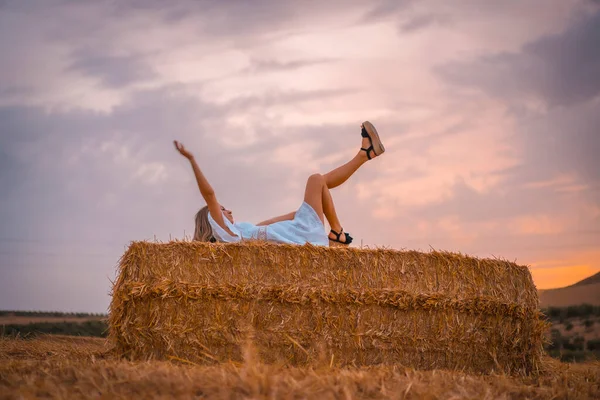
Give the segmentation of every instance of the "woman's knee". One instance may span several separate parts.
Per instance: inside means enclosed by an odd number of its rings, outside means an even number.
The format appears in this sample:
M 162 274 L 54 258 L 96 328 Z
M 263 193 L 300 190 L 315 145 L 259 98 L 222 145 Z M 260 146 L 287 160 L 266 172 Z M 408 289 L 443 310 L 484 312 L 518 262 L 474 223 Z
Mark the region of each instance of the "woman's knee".
M 316 173 L 308 177 L 308 182 L 323 183 L 325 182 L 325 179 L 323 175 L 319 173 Z

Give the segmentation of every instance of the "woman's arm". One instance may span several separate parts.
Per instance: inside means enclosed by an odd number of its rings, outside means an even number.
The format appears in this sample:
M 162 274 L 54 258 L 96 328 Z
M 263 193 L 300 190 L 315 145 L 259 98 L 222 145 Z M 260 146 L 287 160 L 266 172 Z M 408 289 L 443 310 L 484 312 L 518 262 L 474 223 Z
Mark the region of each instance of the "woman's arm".
M 270 219 L 259 223 L 257 226 L 269 225 L 278 222 L 288 220 L 293 220 L 295 216 L 296 212 L 292 212 L 281 216 Z
M 233 236 L 237 236 L 229 230 L 225 223 L 221 208 L 216 196 L 214 190 L 200 169 L 195 160 L 193 155 L 188 151 L 187 151 L 183 145 L 177 141 L 174 141 L 175 146 L 179 153 L 188 159 L 192 167 L 200 192 L 207 204 L 209 211 L 215 222 Z

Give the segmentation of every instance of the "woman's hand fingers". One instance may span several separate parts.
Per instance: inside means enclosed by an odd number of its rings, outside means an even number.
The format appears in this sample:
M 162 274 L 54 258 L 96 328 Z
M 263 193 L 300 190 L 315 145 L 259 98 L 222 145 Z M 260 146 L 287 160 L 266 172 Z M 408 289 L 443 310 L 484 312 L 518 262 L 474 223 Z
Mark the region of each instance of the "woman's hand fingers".
M 183 154 L 183 153 L 185 150 L 184 146 L 182 144 L 175 140 L 174 143 L 176 148 L 179 152 Z
M 189 158 L 191 157 L 191 153 L 188 152 L 182 144 L 175 140 L 174 143 L 176 148 L 179 152 L 179 153 L 187 158 Z

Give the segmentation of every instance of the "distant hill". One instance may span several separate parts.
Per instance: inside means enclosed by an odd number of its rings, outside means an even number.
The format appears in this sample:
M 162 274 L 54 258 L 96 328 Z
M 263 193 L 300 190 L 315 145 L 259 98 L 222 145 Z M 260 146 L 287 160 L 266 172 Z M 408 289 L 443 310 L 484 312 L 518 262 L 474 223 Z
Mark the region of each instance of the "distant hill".
M 600 283 L 600 272 L 597 273 L 576 283 L 572 285 L 571 286 L 571 287 L 576 286 L 581 286 L 591 284 Z
M 540 307 L 564 307 L 583 304 L 600 305 L 600 272 L 571 285 L 566 287 L 554 289 L 539 290 Z

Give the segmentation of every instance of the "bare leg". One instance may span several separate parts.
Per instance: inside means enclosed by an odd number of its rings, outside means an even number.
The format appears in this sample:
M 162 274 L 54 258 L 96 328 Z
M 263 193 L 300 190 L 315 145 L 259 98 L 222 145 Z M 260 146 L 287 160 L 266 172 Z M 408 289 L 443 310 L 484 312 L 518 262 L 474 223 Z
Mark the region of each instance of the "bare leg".
M 361 150 L 355 156 L 355 157 L 345 164 L 331 171 L 324 175 L 328 189 L 332 189 L 339 186 L 348 180 L 362 165 L 368 161 L 367 153 Z M 371 145 L 367 138 L 362 138 L 362 147 L 367 148 Z
M 314 209 L 323 223 L 326 217 L 331 228 L 337 232 L 340 232 L 342 228 L 334 206 L 333 200 L 324 176 L 320 174 L 315 174 L 310 176 L 307 182 L 304 201 Z M 340 239 L 343 243 L 346 239 L 345 234 L 341 234 Z M 331 233 L 329 237 L 336 238 Z
M 368 160 L 366 155 L 367 154 L 361 151 L 351 160 L 345 164 L 331 171 L 324 175 L 328 189 L 332 189 L 339 186 L 345 182 Z
M 365 130 L 374 141 L 372 147 L 369 138 L 363 137 L 361 150 L 348 162 L 324 175 L 316 174 L 310 176 L 307 182 L 304 201 L 314 209 L 322 222 L 327 219 L 333 231 L 340 233 L 339 239 L 342 243 L 347 242 L 351 238 L 342 232 L 342 227 L 336 212 L 330 189 L 337 187 L 345 182 L 368 160 L 376 157 L 385 151 L 376 131 L 372 125 L 366 121 L 363 125 L 363 136 L 366 136 Z M 329 239 L 336 239 L 336 235 L 330 232 Z
M 323 188 L 325 185 L 325 180 L 322 174 L 314 174 L 309 177 L 307 181 L 305 192 L 304 201 L 312 207 L 320 218 L 322 222 L 324 222 L 323 197 Z
M 339 232 L 341 231 L 342 227 L 338 218 L 335 207 L 329 188 L 325 185 L 323 185 L 322 192 L 322 201 L 324 214 L 327 219 L 332 230 Z M 340 236 L 340 240 L 345 241 L 345 235 Z

